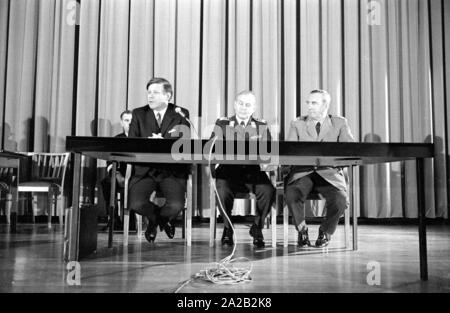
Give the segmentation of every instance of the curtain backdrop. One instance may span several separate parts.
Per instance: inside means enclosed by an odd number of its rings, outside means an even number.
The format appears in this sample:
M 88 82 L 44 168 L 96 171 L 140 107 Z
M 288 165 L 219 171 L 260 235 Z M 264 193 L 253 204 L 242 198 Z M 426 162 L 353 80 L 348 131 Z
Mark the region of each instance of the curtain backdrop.
M 450 3 L 442 0 L 113 0 L 0 0 L 0 112 L 2 148 L 15 151 L 64 151 L 66 135 L 111 136 L 120 132 L 119 114 L 126 108 L 132 109 L 146 104 L 146 83 L 152 76 L 164 76 L 174 84 L 174 101 L 189 110 L 200 136 L 207 139 L 217 117 L 232 115 L 234 94 L 246 88 L 255 91 L 258 105 L 256 115 L 268 121 L 276 138 L 285 139 L 291 119 L 306 113 L 305 100 L 310 90 L 320 88 L 328 90 L 332 97 L 331 113 L 343 115 L 348 119 L 356 140 L 363 142 L 435 142 L 436 159 L 426 162 L 426 196 L 427 216 L 447 218 L 449 189 L 448 150 L 449 141 L 447 99 L 450 89 Z M 417 217 L 415 162 L 407 162 L 367 166 L 357 170 L 356 193 L 361 217 Z M 200 202 L 204 209 L 199 213 L 208 217 L 208 194 L 204 193 Z M 207 176 L 199 178 L 204 191 L 207 184 Z

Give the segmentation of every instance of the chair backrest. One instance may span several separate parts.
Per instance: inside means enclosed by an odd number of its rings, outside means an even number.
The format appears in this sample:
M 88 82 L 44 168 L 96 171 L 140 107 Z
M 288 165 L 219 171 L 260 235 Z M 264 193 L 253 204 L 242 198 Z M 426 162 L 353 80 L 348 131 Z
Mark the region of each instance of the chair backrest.
M 0 167 L 0 181 L 8 183 L 11 183 L 12 177 L 14 173 L 14 169 L 10 167 Z
M 5 192 L 9 192 L 10 188 L 10 186 L 13 182 L 12 180 L 13 174 L 14 176 L 13 168 L 4 167 L 0 167 L 0 193 Z
M 31 170 L 31 181 L 37 181 L 41 180 L 44 181 L 51 181 L 63 187 L 63 185 L 70 156 L 70 153 L 29 153 L 32 159 Z

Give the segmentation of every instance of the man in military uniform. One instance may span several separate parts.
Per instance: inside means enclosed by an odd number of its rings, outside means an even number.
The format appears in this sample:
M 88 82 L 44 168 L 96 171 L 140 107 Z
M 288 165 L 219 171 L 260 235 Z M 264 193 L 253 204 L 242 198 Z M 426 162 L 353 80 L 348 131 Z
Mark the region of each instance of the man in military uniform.
M 275 190 L 266 173 L 262 171 L 260 165 L 220 165 L 213 169 L 213 175 L 216 179 L 216 184 L 219 197 L 228 216 L 231 216 L 234 199 L 237 192 L 252 192 L 255 194 L 257 203 L 257 210 L 254 222 L 250 229 L 250 234 L 253 238 L 253 244 L 257 247 L 264 247 L 265 243 L 262 231 L 265 219 L 274 200 Z M 246 140 L 250 141 L 255 140 L 266 140 L 270 142 L 271 138 L 267 123 L 263 120 L 257 119 L 253 117 L 256 105 L 256 98 L 252 91 L 243 91 L 236 96 L 234 104 L 235 115 L 229 118 L 219 118 L 216 122 L 212 137 L 216 136 L 220 139 L 233 140 Z M 227 219 L 224 217 L 224 227 L 222 239 L 222 245 L 234 245 L 233 232 Z M 219 205 L 222 216 L 223 214 L 221 206 Z
M 326 199 L 327 215 L 319 229 L 319 234 L 315 243 L 315 247 L 323 247 L 328 245 L 332 235 L 335 231 L 340 217 L 349 205 L 346 180 L 342 168 L 328 167 L 295 166 L 291 167 L 283 167 L 283 171 L 288 173 L 285 182 L 285 196 L 286 202 L 293 216 L 295 226 L 298 231 L 298 247 L 310 246 L 307 227 L 305 221 L 305 212 L 304 203 L 309 193 L 313 190 L 323 195 Z M 290 141 L 311 141 L 350 142 L 354 140 L 346 119 L 342 117 L 327 115 L 331 99 L 329 93 L 324 90 L 312 90 L 307 99 L 308 115 L 299 117 L 291 123 L 288 139 Z

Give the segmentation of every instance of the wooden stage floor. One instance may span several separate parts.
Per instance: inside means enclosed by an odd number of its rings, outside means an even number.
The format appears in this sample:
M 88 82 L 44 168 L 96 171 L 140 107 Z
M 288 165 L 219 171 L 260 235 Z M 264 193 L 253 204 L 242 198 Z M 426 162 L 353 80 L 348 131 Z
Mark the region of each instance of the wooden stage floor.
M 282 226 L 278 227 L 279 245 L 275 248 L 270 247 L 270 229 L 264 229 L 267 249 L 254 249 L 248 234 L 249 226 L 245 224 L 237 224 L 238 243 L 235 256 L 248 258 L 253 265 L 250 282 L 234 285 L 218 285 L 200 280 L 193 280 L 181 288 L 180 293 L 259 293 L 340 292 L 360 293 L 371 292 L 450 292 L 450 227 L 443 225 L 430 225 L 427 230 L 428 250 L 429 282 L 421 282 L 419 276 L 418 230 L 416 226 L 363 225 L 359 227 L 359 251 L 342 251 L 343 241 L 343 226 L 340 225 L 328 249 L 301 249 L 296 247 L 296 231 L 290 225 L 290 240 L 287 249 L 282 246 Z M 131 292 L 172 293 L 193 275 L 230 254 L 232 249 L 228 247 L 222 247 L 217 239 L 215 248 L 209 248 L 208 224 L 194 225 L 192 247 L 186 247 L 180 236 L 180 228 L 172 241 L 163 233 L 158 233 L 156 243 L 152 245 L 132 234 L 128 248 L 123 250 L 121 233 L 115 233 L 113 250 L 107 248 L 107 232 L 99 232 L 97 253 L 81 261 L 81 286 L 69 286 L 66 282 L 67 269 L 62 261 L 62 228 L 55 223 L 50 231 L 45 224 L 18 224 L 18 234 L 9 234 L 7 225 L 0 223 L 0 292 Z M 367 277 L 372 268 L 366 267 L 372 260 L 380 264 L 380 284 L 371 286 L 367 282 Z M 318 225 L 310 225 L 310 239 L 314 242 L 317 236 Z M 219 223 L 218 238 L 223 233 Z

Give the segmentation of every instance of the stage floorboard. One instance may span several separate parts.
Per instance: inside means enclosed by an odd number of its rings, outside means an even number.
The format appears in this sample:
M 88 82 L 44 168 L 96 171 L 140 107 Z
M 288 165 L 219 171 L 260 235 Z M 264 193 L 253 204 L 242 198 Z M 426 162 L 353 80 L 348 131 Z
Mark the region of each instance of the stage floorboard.
M 418 231 L 416 226 L 380 225 L 359 225 L 359 251 L 343 251 L 343 226 L 340 225 L 328 248 L 322 249 L 313 248 L 301 249 L 296 246 L 296 232 L 291 224 L 290 229 L 290 239 L 288 248 L 282 247 L 282 226 L 278 225 L 278 247 L 271 248 L 270 229 L 264 229 L 267 248 L 255 249 L 248 234 L 249 224 L 237 224 L 237 248 L 234 257 L 246 257 L 248 262 L 241 263 L 242 267 L 252 264 L 251 282 L 233 285 L 218 285 L 198 279 L 191 280 L 180 289 L 181 293 L 255 293 L 342 292 L 450 292 L 450 227 L 443 225 L 430 225 L 427 230 L 429 281 L 421 283 L 419 273 Z M 7 225 L 0 224 L 0 292 L 133 292 L 172 293 L 195 274 L 210 267 L 231 253 L 232 248 L 219 245 L 223 226 L 219 223 L 215 248 L 209 248 L 209 229 L 207 224 L 194 225 L 192 247 L 185 247 L 179 227 L 174 239 L 170 240 L 164 233 L 159 232 L 155 243 L 151 245 L 144 239 L 138 239 L 133 231 L 130 235 L 130 242 L 127 248 L 122 247 L 122 234 L 117 232 L 114 237 L 114 248 L 107 249 L 107 232 L 98 232 L 98 249 L 96 253 L 80 261 L 81 269 L 81 286 L 69 286 L 66 281 L 67 270 L 62 259 L 62 244 L 63 238 L 61 226 L 54 224 L 50 231 L 45 224 L 18 224 L 18 234 L 9 234 Z M 367 265 L 374 261 L 380 264 L 380 285 L 368 285 L 367 277 L 372 268 Z M 317 237 L 318 225 L 310 225 L 310 238 L 313 243 Z

